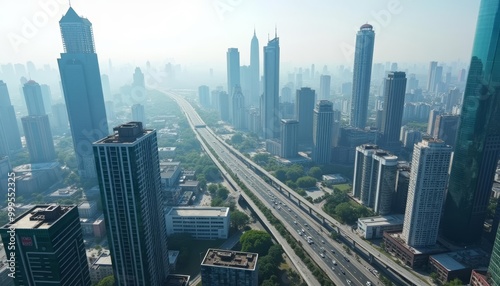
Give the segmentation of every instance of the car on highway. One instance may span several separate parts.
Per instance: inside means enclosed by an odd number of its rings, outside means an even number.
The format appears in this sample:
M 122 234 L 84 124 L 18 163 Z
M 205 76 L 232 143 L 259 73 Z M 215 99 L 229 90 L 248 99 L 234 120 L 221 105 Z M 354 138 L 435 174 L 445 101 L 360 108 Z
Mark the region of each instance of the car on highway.
M 320 241 L 324 244 L 326 242 L 323 240 Z
M 297 224 L 297 221 L 293 220 L 295 221 L 292 223 Z
M 351 285 L 351 282 L 348 278 L 346 281 L 348 285 Z
M 344 258 L 347 262 L 351 262 L 350 261 L 345 255 Z
M 367 281 L 366 284 L 366 286 L 370 286 L 373 284 L 369 281 Z
M 331 249 L 331 251 L 334 255 L 336 253 L 334 249 Z
M 332 260 L 332 263 L 335 265 L 337 265 L 337 262 L 334 260 Z
M 320 256 L 323 258 L 325 258 L 325 255 L 322 253 L 320 253 Z
M 341 273 L 345 275 L 345 271 L 342 269 L 340 269 Z

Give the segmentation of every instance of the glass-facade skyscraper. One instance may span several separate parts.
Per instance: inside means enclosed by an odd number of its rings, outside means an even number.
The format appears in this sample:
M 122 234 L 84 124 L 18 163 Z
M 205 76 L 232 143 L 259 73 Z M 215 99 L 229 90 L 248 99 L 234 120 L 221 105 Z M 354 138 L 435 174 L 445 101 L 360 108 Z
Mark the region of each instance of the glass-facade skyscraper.
M 63 41 L 64 51 L 58 61 L 61 80 L 75 152 L 77 160 L 79 173 L 82 178 L 96 178 L 95 165 L 91 143 L 108 135 L 108 128 L 99 68 L 97 56 L 95 49 L 91 22 L 87 19 L 80 17 L 71 7 L 59 22 Z
M 496 0 L 483 0 L 481 2 L 469 72 L 463 99 L 462 109 L 455 147 L 444 213 L 441 225 L 445 237 L 454 242 L 466 244 L 478 241 L 481 236 L 500 148 L 500 2 Z
M 364 24 L 360 28 L 356 36 L 355 54 L 354 59 L 353 75 L 352 96 L 351 105 L 350 124 L 351 126 L 363 129 L 366 125 L 368 108 L 368 104 L 373 56 L 375 34 L 372 26 L 368 24 Z
M 259 43 L 254 29 L 254 34 L 251 41 L 250 68 L 250 76 L 251 80 L 250 89 L 250 95 L 248 98 L 248 105 L 258 106 L 260 97 L 260 73 L 259 50 Z
M 264 91 L 262 97 L 261 118 L 262 130 L 264 139 L 272 139 L 279 138 L 280 121 L 279 110 L 279 76 L 280 54 L 279 39 L 276 34 L 275 38 L 269 41 L 267 46 L 264 47 L 264 70 L 263 81 Z

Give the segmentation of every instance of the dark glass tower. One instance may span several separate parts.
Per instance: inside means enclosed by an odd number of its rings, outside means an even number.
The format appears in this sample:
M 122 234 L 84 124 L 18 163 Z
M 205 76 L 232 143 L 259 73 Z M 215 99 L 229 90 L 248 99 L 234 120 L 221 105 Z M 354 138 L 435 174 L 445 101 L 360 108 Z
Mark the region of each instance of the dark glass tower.
M 350 124 L 352 127 L 363 128 L 366 126 L 367 117 L 371 75 L 375 34 L 372 26 L 368 24 L 364 24 L 360 28 L 356 36 L 355 54 L 353 72 L 353 80 L 351 105 Z
M 14 255 L 16 263 L 15 272 L 15 285 L 61 285 L 90 286 L 91 282 L 78 211 L 77 206 L 43 205 L 36 205 L 28 211 L 18 216 L 11 222 L 1 227 L 0 232 L 2 239 L 6 245 L 5 249 L 7 257 Z M 6 242 L 11 241 L 14 236 L 14 247 L 8 247 Z
M 148 285 L 155 286 L 164 285 L 166 276 L 169 272 L 168 263 L 166 228 L 162 210 L 163 204 L 160 191 L 161 183 L 156 130 L 144 129 L 141 122 L 130 122 L 114 128 L 115 133 L 96 142 L 93 145 L 101 195 L 112 260 L 113 269 L 116 285 Z
M 21 141 L 14 108 L 11 103 L 9 93 L 6 84 L 0 79 L 0 156 L 9 154 L 11 151 L 15 151 L 21 149 L 22 145 Z
M 400 134 L 404 108 L 404 104 L 406 85 L 406 76 L 404 72 L 390 72 L 385 80 L 383 112 L 382 113 L 381 131 L 383 134 L 383 142 L 382 146 L 386 149 L 393 152 L 398 152 L 401 144 L 400 141 Z
M 296 91 L 296 97 L 295 104 L 296 110 L 295 114 L 298 121 L 298 132 L 297 139 L 299 144 L 305 147 L 312 147 L 313 121 L 313 113 L 315 106 L 315 91 L 310 88 L 306 87 Z
M 263 135 L 264 139 L 272 139 L 279 138 L 280 119 L 279 112 L 279 64 L 280 54 L 279 39 L 276 34 L 275 38 L 269 41 L 267 46 L 264 47 L 264 90 L 262 98 L 261 119 Z
M 75 152 L 78 164 L 78 170 L 81 177 L 86 178 L 96 178 L 95 166 L 92 148 L 92 143 L 108 135 L 108 125 L 107 121 L 97 55 L 95 51 L 91 21 L 78 16 L 71 7 L 59 22 L 65 51 L 58 60 L 59 69 Z
M 454 242 L 466 244 L 480 240 L 500 148 L 500 2 L 496 0 L 482 0 L 480 7 L 475 38 L 469 72 L 465 89 L 462 109 L 455 147 L 444 213 L 441 225 L 445 237 Z
M 331 160 L 332 138 L 333 112 L 333 105 L 331 101 L 325 100 L 320 100 L 317 104 L 314 110 L 313 121 L 313 142 L 312 159 L 314 163 L 321 164 L 328 164 Z

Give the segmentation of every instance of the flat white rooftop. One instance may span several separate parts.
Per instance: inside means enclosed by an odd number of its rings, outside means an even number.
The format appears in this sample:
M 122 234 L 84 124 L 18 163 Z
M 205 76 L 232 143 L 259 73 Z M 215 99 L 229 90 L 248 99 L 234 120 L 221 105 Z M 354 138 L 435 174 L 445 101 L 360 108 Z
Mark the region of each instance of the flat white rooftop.
M 404 215 L 388 215 L 386 216 L 379 216 L 362 218 L 358 219 L 359 221 L 360 222 L 368 226 L 373 226 L 371 227 L 377 226 L 390 225 L 394 225 L 403 224 L 404 220 Z
M 167 216 L 175 216 L 198 217 L 224 217 L 228 216 L 229 212 L 229 207 L 173 207 L 167 214 Z

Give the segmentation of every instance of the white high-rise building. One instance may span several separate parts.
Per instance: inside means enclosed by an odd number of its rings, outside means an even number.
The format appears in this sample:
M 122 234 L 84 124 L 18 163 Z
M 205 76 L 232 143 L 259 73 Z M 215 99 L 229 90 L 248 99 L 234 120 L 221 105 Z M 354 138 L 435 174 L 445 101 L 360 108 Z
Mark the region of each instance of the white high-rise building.
M 425 139 L 415 145 L 413 153 L 412 164 L 404 222 L 402 235 L 406 243 L 412 247 L 420 247 L 433 245 L 436 243 L 442 208 L 445 196 L 445 189 L 448 181 L 450 160 L 451 156 L 452 148 L 441 140 L 437 139 Z

